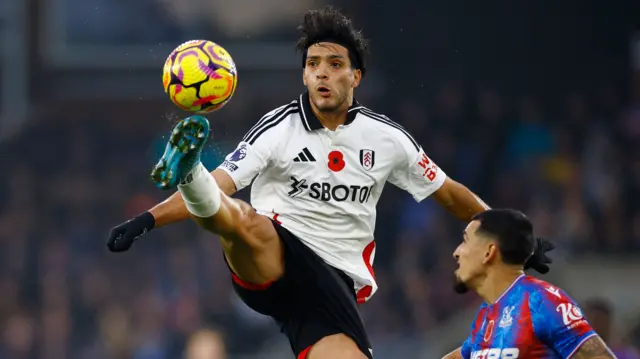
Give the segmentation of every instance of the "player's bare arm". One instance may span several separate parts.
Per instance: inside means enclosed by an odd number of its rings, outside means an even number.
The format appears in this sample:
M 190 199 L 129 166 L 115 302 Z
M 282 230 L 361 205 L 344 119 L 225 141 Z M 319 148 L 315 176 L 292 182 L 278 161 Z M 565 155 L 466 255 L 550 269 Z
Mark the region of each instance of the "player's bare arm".
M 155 219 L 155 227 L 160 227 L 169 224 L 186 220 L 190 218 L 189 212 L 179 191 L 176 191 L 173 195 L 169 197 L 164 201 L 155 206 L 149 211 Z M 232 179 L 227 173 L 220 169 L 215 169 L 211 173 L 221 191 L 228 196 L 232 196 L 236 191 L 236 187 Z
M 434 200 L 452 214 L 461 220 L 467 222 L 469 222 L 473 216 L 490 208 L 487 204 L 465 186 L 449 178 L 447 178 L 443 184 L 433 195 Z
M 595 335 L 584 342 L 577 351 L 572 357 L 574 359 L 615 359 L 616 357 L 604 342 L 601 337 Z
M 462 359 L 461 349 L 460 347 L 455 350 L 444 356 L 442 359 Z

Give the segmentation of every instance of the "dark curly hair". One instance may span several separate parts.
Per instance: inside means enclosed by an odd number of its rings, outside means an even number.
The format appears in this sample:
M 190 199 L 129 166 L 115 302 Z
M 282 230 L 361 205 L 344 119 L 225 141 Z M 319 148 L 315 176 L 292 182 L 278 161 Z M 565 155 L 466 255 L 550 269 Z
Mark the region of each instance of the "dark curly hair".
M 349 58 L 354 69 L 360 69 L 364 77 L 366 70 L 365 55 L 368 51 L 368 43 L 360 31 L 354 29 L 351 20 L 344 15 L 338 10 L 330 6 L 324 8 L 306 11 L 303 22 L 298 28 L 303 36 L 297 41 L 296 48 L 302 55 L 303 67 L 305 67 L 308 47 L 320 42 L 329 42 L 341 45 L 345 47 L 349 50 Z

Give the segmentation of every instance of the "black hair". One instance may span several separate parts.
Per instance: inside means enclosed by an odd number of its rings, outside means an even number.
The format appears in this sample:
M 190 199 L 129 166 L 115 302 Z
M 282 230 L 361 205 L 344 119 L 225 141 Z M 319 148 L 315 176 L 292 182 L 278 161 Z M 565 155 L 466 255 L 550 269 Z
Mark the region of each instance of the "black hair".
M 481 222 L 478 230 L 479 234 L 485 234 L 496 239 L 499 251 L 505 264 L 516 265 L 524 265 L 534 251 L 536 240 L 533 234 L 533 226 L 527 216 L 521 212 L 513 209 L 491 209 L 476 215 L 471 219 Z
M 366 71 L 365 56 L 368 51 L 368 43 L 360 31 L 354 29 L 351 19 L 348 18 L 339 11 L 330 6 L 320 9 L 310 10 L 305 13 L 303 22 L 297 29 L 303 34 L 296 44 L 296 48 L 302 55 L 302 61 L 303 69 L 306 65 L 307 50 L 311 46 L 320 42 L 330 42 L 343 46 L 348 49 L 352 68 L 361 70 L 363 77 Z

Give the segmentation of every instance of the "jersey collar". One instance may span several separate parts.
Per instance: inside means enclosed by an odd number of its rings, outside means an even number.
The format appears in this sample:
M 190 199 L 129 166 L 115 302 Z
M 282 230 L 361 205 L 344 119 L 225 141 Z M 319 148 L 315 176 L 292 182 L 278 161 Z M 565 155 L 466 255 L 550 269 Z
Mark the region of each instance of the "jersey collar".
M 318 130 L 324 128 L 319 119 L 315 115 L 311 108 L 309 95 L 308 92 L 304 92 L 304 93 L 300 95 L 298 101 L 300 105 L 301 118 L 303 125 L 307 131 Z M 354 97 L 352 106 L 348 109 L 347 116 L 346 120 L 344 125 L 348 125 L 352 123 L 355 119 L 359 111 L 364 107 L 360 105 Z
M 493 304 L 497 304 L 507 293 L 511 291 L 511 290 L 520 280 L 526 276 L 525 274 L 522 274 L 516 278 L 509 287 L 506 288 L 501 295 L 497 298 Z

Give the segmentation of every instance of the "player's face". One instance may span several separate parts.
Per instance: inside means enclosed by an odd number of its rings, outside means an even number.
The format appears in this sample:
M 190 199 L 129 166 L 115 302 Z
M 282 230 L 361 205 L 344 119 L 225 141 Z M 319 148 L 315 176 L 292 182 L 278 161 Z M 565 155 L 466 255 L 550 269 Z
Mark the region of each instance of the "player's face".
M 456 285 L 454 289 L 458 292 L 462 293 L 466 292 L 469 287 L 473 287 L 474 280 L 482 276 L 486 269 L 486 265 L 495 254 L 494 244 L 490 241 L 476 233 L 480 225 L 480 221 L 471 221 L 463 233 L 463 240 L 456 249 L 453 255 L 459 266 L 455 272 L 456 280 Z
M 310 99 L 313 105 L 321 112 L 327 112 L 346 111 L 350 105 L 350 101 L 353 97 L 353 89 L 358 86 L 361 78 L 361 71 L 352 69 L 348 50 L 343 46 L 327 42 L 323 42 L 312 45 L 308 50 L 306 62 L 303 74 L 303 81 L 310 95 Z

